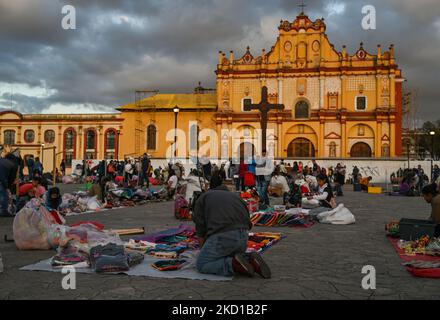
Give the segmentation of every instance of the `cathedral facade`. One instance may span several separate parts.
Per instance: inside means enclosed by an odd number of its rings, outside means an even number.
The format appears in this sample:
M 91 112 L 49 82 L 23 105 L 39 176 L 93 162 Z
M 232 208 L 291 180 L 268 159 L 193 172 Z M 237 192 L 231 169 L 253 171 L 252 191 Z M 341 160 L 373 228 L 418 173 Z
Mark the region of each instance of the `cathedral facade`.
M 166 94 L 156 93 L 133 103 L 116 108 L 118 112 L 108 115 L 22 115 L 16 112 L 3 111 L 0 115 L 0 143 L 22 148 L 25 154 L 41 155 L 43 148 L 56 147 L 57 162 L 66 157 L 69 163 L 74 159 L 117 159 L 149 153 L 154 158 L 164 158 L 176 155 L 180 158 L 189 158 L 198 152 L 208 156 L 219 155 L 224 158 L 238 157 L 246 144 L 260 153 L 258 132 L 261 127 L 261 115 L 259 111 L 245 111 L 244 105 L 259 103 L 263 86 L 268 88 L 269 103 L 284 105 L 284 110 L 270 110 L 267 122 L 267 150 L 276 158 L 296 159 L 307 158 L 392 158 L 402 156 L 402 74 L 396 62 L 392 44 L 386 52 L 379 45 L 374 53 L 366 52 L 362 43 L 355 53 L 350 54 L 345 46 L 339 52 L 328 40 L 324 19 L 313 21 L 302 12 L 293 22 L 281 21 L 279 27 L 279 35 L 273 47 L 258 54 L 253 53 L 249 47 L 242 57 L 236 57 L 234 52 L 219 53 L 216 71 L 217 82 L 215 90 L 207 90 L 201 87 L 196 88 L 194 93 L 182 94 Z M 171 151 L 176 132 L 178 135 L 177 146 Z M 203 141 L 209 142 L 209 148 L 204 149 Z
M 349 54 L 344 46 L 340 53 L 330 42 L 325 32 L 326 26 L 322 18 L 312 22 L 306 15 L 300 14 L 294 22 L 282 21 L 279 26 L 279 35 L 274 46 L 268 51 L 263 50 L 259 56 L 252 54 L 249 47 L 243 56 L 236 58 L 233 51 L 227 54 L 220 51 L 218 59 L 216 94 L 198 87 L 192 95 L 156 95 L 135 104 L 119 108 L 129 127 L 138 130 L 146 130 L 138 144 L 147 147 L 148 152 L 159 157 L 165 157 L 169 143 L 161 144 L 154 141 L 166 141 L 165 136 L 174 126 L 173 108 L 179 107 L 178 128 L 187 134 L 187 144 L 191 145 L 196 129 L 216 128 L 218 155 L 227 154 L 232 157 L 237 157 L 246 135 L 250 135 L 250 143 L 258 150 L 255 133 L 260 127 L 260 113 L 256 111 L 244 111 L 245 103 L 258 103 L 261 99 L 261 90 L 264 85 L 268 88 L 270 102 L 284 105 L 284 110 L 270 112 L 268 122 L 268 140 L 267 149 L 277 158 L 388 158 L 402 156 L 402 74 L 396 63 L 393 44 L 385 53 L 379 45 L 375 54 L 366 52 L 362 44 L 354 54 Z M 182 157 L 190 156 L 191 146 L 186 154 L 178 154 Z M 232 131 L 242 132 L 242 135 L 231 136 Z

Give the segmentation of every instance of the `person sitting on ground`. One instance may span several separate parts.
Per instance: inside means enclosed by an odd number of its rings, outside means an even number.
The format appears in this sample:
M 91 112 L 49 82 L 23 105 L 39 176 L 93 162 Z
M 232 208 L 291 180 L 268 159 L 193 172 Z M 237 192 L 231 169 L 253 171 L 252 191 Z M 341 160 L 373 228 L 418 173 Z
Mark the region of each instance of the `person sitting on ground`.
M 302 207 L 304 208 L 311 209 L 321 207 L 328 208 L 330 209 L 336 206 L 331 202 L 334 202 L 334 194 L 332 189 L 329 183 L 328 178 L 326 175 L 321 174 L 317 176 L 319 188 L 317 195 L 311 195 L 302 199 Z
M 249 230 L 252 228 L 249 212 L 246 204 L 237 193 L 230 192 L 223 184 L 217 185 L 216 182 L 221 183 L 221 179 L 211 179 L 211 189 L 199 197 L 195 203 L 194 220 L 196 227 L 196 233 L 200 242 L 201 250 L 196 262 L 196 268 L 200 273 L 224 276 L 231 276 L 235 274 L 241 274 L 252 277 L 256 272 L 264 278 L 271 278 L 271 273 L 269 268 L 259 254 L 255 253 L 246 256 Z
M 29 199 L 34 198 L 40 198 L 45 194 L 46 190 L 42 185 L 42 178 L 35 175 L 31 183 L 27 183 L 19 187 L 19 196 L 22 197 L 28 197 Z
M 45 201 L 46 207 L 50 210 L 54 210 L 58 211 L 60 204 L 61 206 L 62 201 L 62 197 L 60 191 L 58 187 L 53 187 L 47 191 L 45 196 L 46 200 Z
M 399 191 L 399 195 L 402 196 L 415 196 L 415 189 L 414 187 L 410 185 L 409 181 L 410 179 L 409 177 L 405 177 L 404 179 L 403 177 L 401 184 L 400 182 Z
M 432 221 L 438 224 L 440 223 L 440 197 L 437 185 L 435 184 L 431 184 L 426 186 L 422 189 L 422 193 L 424 198 L 427 203 L 431 204 L 432 208 L 430 219 Z
M 38 176 L 34 176 L 32 181 L 31 183 L 27 183 L 19 187 L 19 199 L 17 203 L 17 212 L 21 210 L 26 204 L 28 202 L 32 199 L 35 198 L 40 198 L 46 193 L 46 189 L 42 186 L 42 178 Z
M 275 169 L 269 184 L 268 191 L 271 196 L 283 197 L 290 192 L 290 189 L 287 181 L 285 177 L 285 176 L 282 175 L 280 167 L 279 166 L 275 168 Z
M 178 178 L 176 174 L 172 168 L 170 171 L 169 169 L 169 177 L 167 185 L 168 200 L 172 200 L 173 199 L 177 189 L 178 182 Z
M 370 186 L 370 182 L 372 181 L 372 177 L 370 176 L 368 177 L 366 177 L 362 178 L 360 183 L 361 185 L 361 190 L 363 191 L 367 191 L 368 193 L 368 189 Z

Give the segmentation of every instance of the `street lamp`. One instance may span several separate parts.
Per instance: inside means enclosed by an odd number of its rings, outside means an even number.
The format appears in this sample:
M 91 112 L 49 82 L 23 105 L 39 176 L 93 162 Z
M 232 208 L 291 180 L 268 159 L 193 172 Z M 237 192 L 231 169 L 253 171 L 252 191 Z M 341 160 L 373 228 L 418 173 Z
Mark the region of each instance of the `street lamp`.
M 180 111 L 179 107 L 176 105 L 173 110 L 175 117 L 175 127 L 174 144 L 174 158 L 178 157 L 177 156 L 177 123 L 178 115 Z
M 45 145 L 43 142 L 41 145 L 41 163 L 44 167 L 43 163 L 44 165 L 44 149 Z
M 410 144 L 411 143 L 407 142 L 407 150 L 408 166 L 408 171 L 410 168 Z
M 121 130 L 117 130 L 117 138 L 116 153 L 116 160 L 119 161 L 119 154 L 120 138 Z
M 433 164 L 434 156 L 434 146 L 435 140 L 434 140 L 436 133 L 435 131 L 430 131 L 431 141 L 431 181 L 434 182 L 433 180 L 434 180 Z

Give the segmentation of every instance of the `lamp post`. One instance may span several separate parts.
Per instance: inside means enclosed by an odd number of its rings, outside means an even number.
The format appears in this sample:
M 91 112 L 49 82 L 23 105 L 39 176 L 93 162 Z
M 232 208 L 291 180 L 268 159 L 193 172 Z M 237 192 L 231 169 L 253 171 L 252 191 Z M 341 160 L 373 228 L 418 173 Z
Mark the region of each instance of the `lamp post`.
M 431 141 L 431 182 L 433 182 L 434 178 L 433 166 L 434 154 L 434 147 L 435 139 L 434 141 L 435 135 L 435 131 L 430 131 Z
M 116 160 L 119 161 L 119 148 L 120 136 L 121 130 L 117 130 L 117 138 L 116 153 Z
M 408 171 L 410 168 L 410 144 L 411 143 L 407 142 L 407 153 L 408 167 Z
M 43 167 L 44 169 L 44 149 L 45 145 L 43 142 L 41 145 L 41 164 Z
M 176 105 L 173 110 L 175 117 L 175 127 L 174 144 L 174 161 L 177 156 L 177 125 L 178 115 L 180 111 L 179 107 Z

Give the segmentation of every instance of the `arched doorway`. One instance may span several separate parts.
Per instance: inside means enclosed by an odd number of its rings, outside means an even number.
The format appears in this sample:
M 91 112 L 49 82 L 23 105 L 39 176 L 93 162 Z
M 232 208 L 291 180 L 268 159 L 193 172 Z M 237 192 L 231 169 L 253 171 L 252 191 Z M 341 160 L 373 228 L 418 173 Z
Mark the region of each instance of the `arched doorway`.
M 302 158 L 315 157 L 315 148 L 312 142 L 309 140 L 305 138 L 297 138 L 290 143 L 288 147 L 287 154 L 288 158 Z
M 245 143 L 241 143 L 239 149 L 240 160 L 247 160 L 250 158 L 256 157 L 255 156 L 255 148 L 254 144 L 247 142 L 243 142 Z
M 354 144 L 352 148 L 351 147 L 350 156 L 353 158 L 371 158 L 372 156 L 372 150 L 370 146 L 366 143 L 362 142 L 357 142 L 359 143 Z

